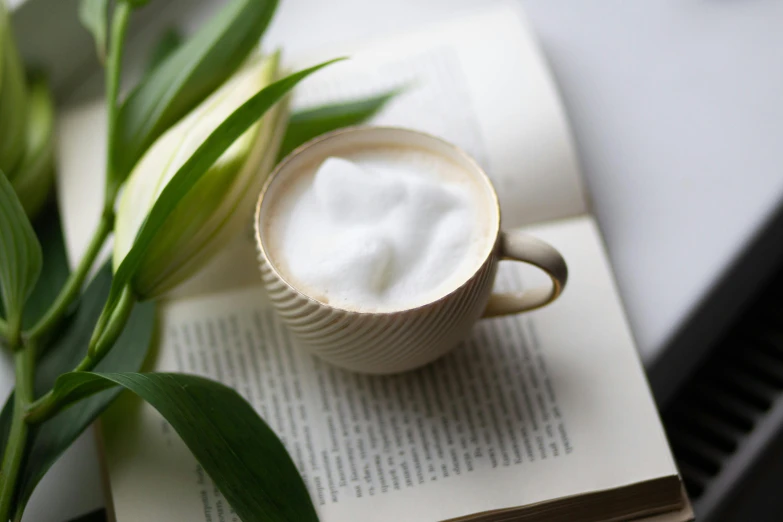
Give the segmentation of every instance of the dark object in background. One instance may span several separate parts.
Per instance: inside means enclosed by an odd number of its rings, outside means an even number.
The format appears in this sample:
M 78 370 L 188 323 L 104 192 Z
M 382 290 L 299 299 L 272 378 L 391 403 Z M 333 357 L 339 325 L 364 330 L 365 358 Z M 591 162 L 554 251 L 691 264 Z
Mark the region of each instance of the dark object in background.
M 697 519 L 701 521 L 750 521 L 759 522 L 780 520 L 783 504 L 779 486 L 783 481 L 783 267 L 779 267 L 777 276 L 747 309 L 690 379 L 672 399 L 662 413 L 665 427 L 684 482 L 693 502 Z

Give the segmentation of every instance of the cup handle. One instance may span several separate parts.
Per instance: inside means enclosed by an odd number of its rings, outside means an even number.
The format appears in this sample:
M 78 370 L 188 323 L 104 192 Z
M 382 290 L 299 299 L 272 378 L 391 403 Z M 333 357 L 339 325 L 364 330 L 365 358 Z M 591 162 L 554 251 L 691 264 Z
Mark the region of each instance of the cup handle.
M 495 317 L 519 313 L 543 307 L 556 299 L 561 293 L 566 284 L 568 273 L 567 266 L 562 256 L 554 247 L 539 239 L 524 233 L 516 231 L 506 232 L 501 231 L 499 243 L 499 256 L 501 260 L 511 260 L 531 264 L 543 270 L 551 278 L 552 284 L 523 291 L 522 293 L 491 293 L 487 305 L 481 318 Z

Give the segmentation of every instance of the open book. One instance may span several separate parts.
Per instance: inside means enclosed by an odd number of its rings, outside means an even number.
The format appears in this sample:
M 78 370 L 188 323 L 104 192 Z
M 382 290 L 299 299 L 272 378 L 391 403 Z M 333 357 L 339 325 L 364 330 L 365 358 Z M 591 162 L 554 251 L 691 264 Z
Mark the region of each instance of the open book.
M 217 379 L 238 389 L 282 439 L 305 480 L 323 522 L 373 521 L 508 520 L 688 520 L 692 517 L 629 331 L 601 240 L 581 182 L 563 110 L 543 60 L 520 13 L 512 7 L 500 7 L 389 41 L 336 50 L 327 55 L 352 54 L 354 59 L 325 70 L 303 84 L 294 99 L 298 107 L 372 94 L 405 84 L 409 88 L 378 115 L 374 123 L 409 127 L 434 133 L 463 147 L 485 167 L 500 194 L 503 228 L 523 228 L 560 249 L 569 264 L 570 278 L 563 296 L 551 306 L 522 316 L 479 321 L 469 341 L 426 368 L 394 376 L 365 376 L 335 368 L 298 349 L 264 298 L 250 234 L 238 238 L 196 279 L 188 284 L 163 306 L 156 370 L 189 372 Z M 134 415 L 103 424 L 104 457 L 113 514 L 119 522 L 162 520 L 174 522 L 231 521 L 239 520 L 173 430 L 151 407 L 139 405 Z M 68 143 L 60 150 L 65 175 L 59 188 L 69 251 L 81 250 L 85 194 L 70 177 Z M 536 272 L 501 264 L 497 286 L 514 291 L 536 283 Z M 72 133 L 98 121 L 93 109 L 73 109 L 62 121 Z

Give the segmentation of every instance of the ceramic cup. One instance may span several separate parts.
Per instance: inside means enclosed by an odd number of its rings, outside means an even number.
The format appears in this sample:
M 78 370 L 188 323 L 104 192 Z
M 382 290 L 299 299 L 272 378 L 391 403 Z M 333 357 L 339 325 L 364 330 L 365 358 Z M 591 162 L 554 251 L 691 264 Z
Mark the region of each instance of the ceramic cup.
M 301 146 L 280 163 L 268 179 L 258 199 L 255 216 L 255 234 L 263 283 L 277 312 L 301 347 L 338 366 L 361 372 L 379 374 L 397 373 L 422 366 L 440 357 L 467 338 L 476 319 L 521 313 L 548 305 L 560 295 L 567 281 L 567 266 L 561 254 L 547 243 L 519 231 L 502 231 L 497 195 L 488 177 L 473 159 L 457 147 L 431 135 L 401 128 L 381 127 L 355 127 L 328 133 Z M 330 156 L 339 156 L 340 150 L 354 150 L 358 147 L 375 147 L 381 145 L 407 146 L 426 149 L 449 158 L 469 171 L 483 188 L 478 196 L 486 198 L 491 222 L 487 228 L 495 240 L 488 242 L 484 262 L 455 290 L 423 305 L 389 312 L 364 312 L 344 309 L 322 302 L 288 282 L 276 265 L 275 253 L 270 250 L 264 225 L 273 200 L 289 184 L 285 181 L 304 168 L 317 164 Z M 547 273 L 551 279 L 551 285 L 527 290 L 521 293 L 492 293 L 498 263 L 502 259 L 532 264 Z

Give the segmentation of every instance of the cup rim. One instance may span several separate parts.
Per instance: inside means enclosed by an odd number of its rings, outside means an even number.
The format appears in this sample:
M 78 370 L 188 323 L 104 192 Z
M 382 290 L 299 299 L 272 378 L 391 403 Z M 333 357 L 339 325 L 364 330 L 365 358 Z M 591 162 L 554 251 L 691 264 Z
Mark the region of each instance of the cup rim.
M 473 157 L 460 147 L 442 138 L 426 132 L 400 126 L 352 125 L 324 133 L 300 145 L 287 154 L 275 167 L 265 181 L 257 199 L 254 215 L 254 237 L 257 251 L 264 259 L 275 276 L 298 296 L 318 305 L 345 313 L 367 316 L 387 316 L 412 312 L 436 306 L 460 291 L 473 280 L 486 264 L 490 262 L 496 249 L 501 230 L 501 211 L 498 196 L 493 183 L 484 170 Z M 304 292 L 290 282 L 276 265 L 267 251 L 261 238 L 261 227 L 260 220 L 263 203 L 270 186 L 291 161 L 302 152 L 324 141 L 336 138 L 341 135 L 367 131 L 381 131 L 402 132 L 415 135 L 440 142 L 467 163 L 482 182 L 488 187 L 496 217 L 493 221 L 495 236 L 483 262 L 462 282 L 455 288 L 433 300 L 416 306 L 390 310 L 373 311 L 352 309 L 324 302 Z

